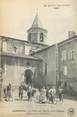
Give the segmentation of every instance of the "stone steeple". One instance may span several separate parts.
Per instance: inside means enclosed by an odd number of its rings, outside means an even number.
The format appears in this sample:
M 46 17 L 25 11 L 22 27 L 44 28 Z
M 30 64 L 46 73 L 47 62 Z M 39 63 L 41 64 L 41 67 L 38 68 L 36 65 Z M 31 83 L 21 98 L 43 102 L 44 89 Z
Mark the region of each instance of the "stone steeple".
M 36 28 L 35 27 L 43 28 L 42 27 L 41 23 L 39 19 L 38 13 L 37 13 L 34 19 L 32 26 L 32 27 Z
M 47 35 L 47 30 L 43 28 L 39 19 L 38 12 L 37 12 L 33 22 L 31 28 L 30 27 L 27 31 L 28 35 L 28 41 L 32 43 L 43 43 L 44 45 Z

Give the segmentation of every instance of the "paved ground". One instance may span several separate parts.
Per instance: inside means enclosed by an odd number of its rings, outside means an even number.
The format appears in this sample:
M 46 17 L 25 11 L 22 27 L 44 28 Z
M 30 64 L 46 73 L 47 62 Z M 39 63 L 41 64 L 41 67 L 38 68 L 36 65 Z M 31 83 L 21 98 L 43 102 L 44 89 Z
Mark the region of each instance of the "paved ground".
M 53 105 L 55 104 L 40 104 L 36 103 L 36 105 L 34 102 L 20 101 L 15 101 L 17 100 L 13 101 L 7 102 L 4 101 L 0 102 L 0 117 L 70 117 L 67 113 L 69 108 L 74 108 L 75 110 L 75 116 L 73 117 L 77 117 L 76 114 L 77 116 L 77 101 L 64 99 L 64 102 L 63 103 L 58 101 L 57 104 Z

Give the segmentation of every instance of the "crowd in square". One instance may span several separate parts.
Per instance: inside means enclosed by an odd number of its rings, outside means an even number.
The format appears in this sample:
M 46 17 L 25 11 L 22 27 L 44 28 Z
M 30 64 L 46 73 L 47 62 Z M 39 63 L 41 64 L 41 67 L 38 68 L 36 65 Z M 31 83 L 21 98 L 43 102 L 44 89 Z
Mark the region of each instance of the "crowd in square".
M 51 103 L 56 104 L 57 103 L 56 98 L 59 98 L 59 101 L 63 101 L 63 90 L 60 86 L 57 91 L 55 87 L 55 86 L 50 87 L 46 86 L 48 87 L 43 86 L 42 88 L 34 88 L 29 84 L 30 85 L 26 85 L 26 87 L 23 85 L 21 83 L 18 89 L 18 94 L 19 100 L 23 100 L 24 90 L 25 90 L 26 95 L 27 93 L 27 100 L 28 102 L 32 102 L 32 101 L 36 103 Z M 12 90 L 11 89 L 12 87 L 10 83 L 4 88 L 4 97 L 5 101 L 11 101 L 9 100 L 13 99 L 12 94 Z

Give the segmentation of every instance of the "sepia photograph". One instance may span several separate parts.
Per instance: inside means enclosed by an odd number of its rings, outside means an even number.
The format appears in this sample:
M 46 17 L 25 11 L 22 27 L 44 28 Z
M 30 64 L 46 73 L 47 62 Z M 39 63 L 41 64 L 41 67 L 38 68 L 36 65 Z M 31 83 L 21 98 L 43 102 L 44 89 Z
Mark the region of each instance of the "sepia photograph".
M 77 60 L 77 1 L 75 0 L 33 0 L 0 0 L 0 117 L 76 117 L 77 115 Z

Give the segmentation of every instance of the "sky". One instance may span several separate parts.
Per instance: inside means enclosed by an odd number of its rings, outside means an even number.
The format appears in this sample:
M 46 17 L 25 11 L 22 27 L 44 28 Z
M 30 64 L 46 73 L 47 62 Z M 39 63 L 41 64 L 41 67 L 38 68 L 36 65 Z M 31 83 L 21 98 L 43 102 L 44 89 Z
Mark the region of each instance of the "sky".
M 31 26 L 32 24 L 38 8 L 38 12 L 39 18 L 43 27 L 44 28 L 48 30 L 48 34 L 47 38 L 46 43 L 51 45 L 55 43 L 59 42 L 68 38 L 68 31 L 74 30 L 77 34 L 77 4 L 76 6 L 77 2 L 76 0 L 0 0 L 0 35 L 16 38 L 23 40 L 27 40 L 27 31 Z

